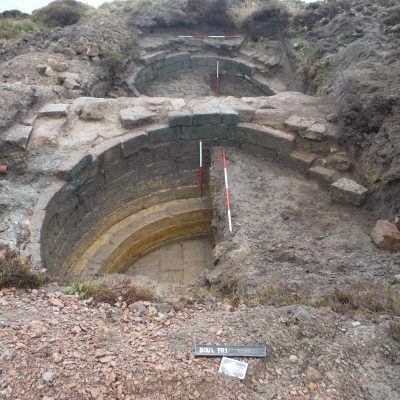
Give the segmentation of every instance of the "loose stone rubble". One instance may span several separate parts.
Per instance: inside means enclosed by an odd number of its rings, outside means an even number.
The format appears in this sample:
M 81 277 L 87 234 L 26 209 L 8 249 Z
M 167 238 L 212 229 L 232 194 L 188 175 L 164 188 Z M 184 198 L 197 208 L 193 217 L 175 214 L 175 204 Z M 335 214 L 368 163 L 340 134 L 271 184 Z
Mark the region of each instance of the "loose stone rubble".
M 375 386 L 386 382 L 382 392 L 394 399 L 398 389 L 390 384 L 400 379 L 398 368 L 394 365 L 400 362 L 400 351 L 385 333 L 391 317 L 377 318 L 372 321 L 360 317 L 360 326 L 354 327 L 351 320 L 326 309 L 306 309 L 302 306 L 271 307 L 242 305 L 236 309 L 208 295 L 196 300 L 187 296 L 173 299 L 166 303 L 139 302 L 128 305 L 124 303 L 92 305 L 90 300 L 79 300 L 78 296 L 64 295 L 64 287 L 52 286 L 26 293 L 0 289 L 0 395 L 2 399 L 45 399 L 49 400 L 110 399 L 192 399 L 305 400 L 350 398 L 354 399 L 375 398 Z M 244 381 L 218 374 L 219 359 L 194 358 L 194 344 L 218 344 L 267 344 L 268 357 L 264 359 L 244 359 L 250 365 Z

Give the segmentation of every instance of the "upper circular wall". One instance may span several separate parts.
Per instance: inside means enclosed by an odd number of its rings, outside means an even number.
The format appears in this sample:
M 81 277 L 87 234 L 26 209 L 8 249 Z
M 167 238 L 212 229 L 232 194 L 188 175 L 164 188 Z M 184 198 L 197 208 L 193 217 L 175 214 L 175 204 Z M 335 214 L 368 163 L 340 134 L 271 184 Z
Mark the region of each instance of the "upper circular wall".
M 201 54 L 192 55 L 189 51 L 167 55 L 164 51 L 145 58 L 146 65 L 136 72 L 133 79 L 136 90 L 140 93 L 148 95 L 179 97 L 197 97 L 201 95 L 215 95 L 217 62 L 219 66 L 220 86 L 220 94 L 238 97 L 269 96 L 275 94 L 266 83 L 255 77 L 255 65 L 245 60 Z

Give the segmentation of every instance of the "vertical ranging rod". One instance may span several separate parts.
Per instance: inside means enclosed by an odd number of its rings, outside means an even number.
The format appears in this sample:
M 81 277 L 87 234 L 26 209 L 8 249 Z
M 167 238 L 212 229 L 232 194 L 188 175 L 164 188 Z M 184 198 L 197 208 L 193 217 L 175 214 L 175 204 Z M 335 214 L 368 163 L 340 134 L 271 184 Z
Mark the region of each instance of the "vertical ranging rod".
M 229 189 L 228 182 L 227 169 L 226 154 L 225 150 L 222 150 L 222 155 L 224 168 L 225 186 L 225 190 L 227 207 L 228 221 L 229 225 L 229 229 L 230 233 L 232 233 L 232 229 L 231 212 L 230 206 Z
M 216 95 L 218 98 L 219 92 L 219 61 L 217 61 L 217 70 L 216 85 Z
M 202 198 L 203 196 L 203 168 L 202 145 L 202 141 L 201 139 L 199 143 L 200 161 L 200 194 Z

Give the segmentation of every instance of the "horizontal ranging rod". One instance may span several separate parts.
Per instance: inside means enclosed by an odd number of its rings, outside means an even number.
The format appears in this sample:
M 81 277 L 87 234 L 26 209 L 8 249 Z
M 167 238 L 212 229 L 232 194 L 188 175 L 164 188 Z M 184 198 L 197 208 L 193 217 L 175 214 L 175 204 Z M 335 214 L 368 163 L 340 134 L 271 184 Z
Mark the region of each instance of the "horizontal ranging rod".
M 241 36 L 233 35 L 180 35 L 179 38 L 184 38 L 203 39 L 209 38 L 222 39 L 237 39 L 241 38 Z

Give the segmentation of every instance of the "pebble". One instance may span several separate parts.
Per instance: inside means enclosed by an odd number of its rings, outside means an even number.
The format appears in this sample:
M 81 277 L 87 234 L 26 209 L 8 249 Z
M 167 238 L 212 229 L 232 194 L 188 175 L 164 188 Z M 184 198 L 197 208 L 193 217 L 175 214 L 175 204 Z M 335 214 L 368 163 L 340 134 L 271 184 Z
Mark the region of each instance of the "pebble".
M 51 383 L 54 379 L 55 375 L 54 373 L 50 371 L 47 371 L 42 374 L 42 380 L 46 382 L 47 383 Z
M 290 355 L 290 356 L 289 358 L 292 363 L 297 363 L 298 361 L 298 357 L 295 355 Z

